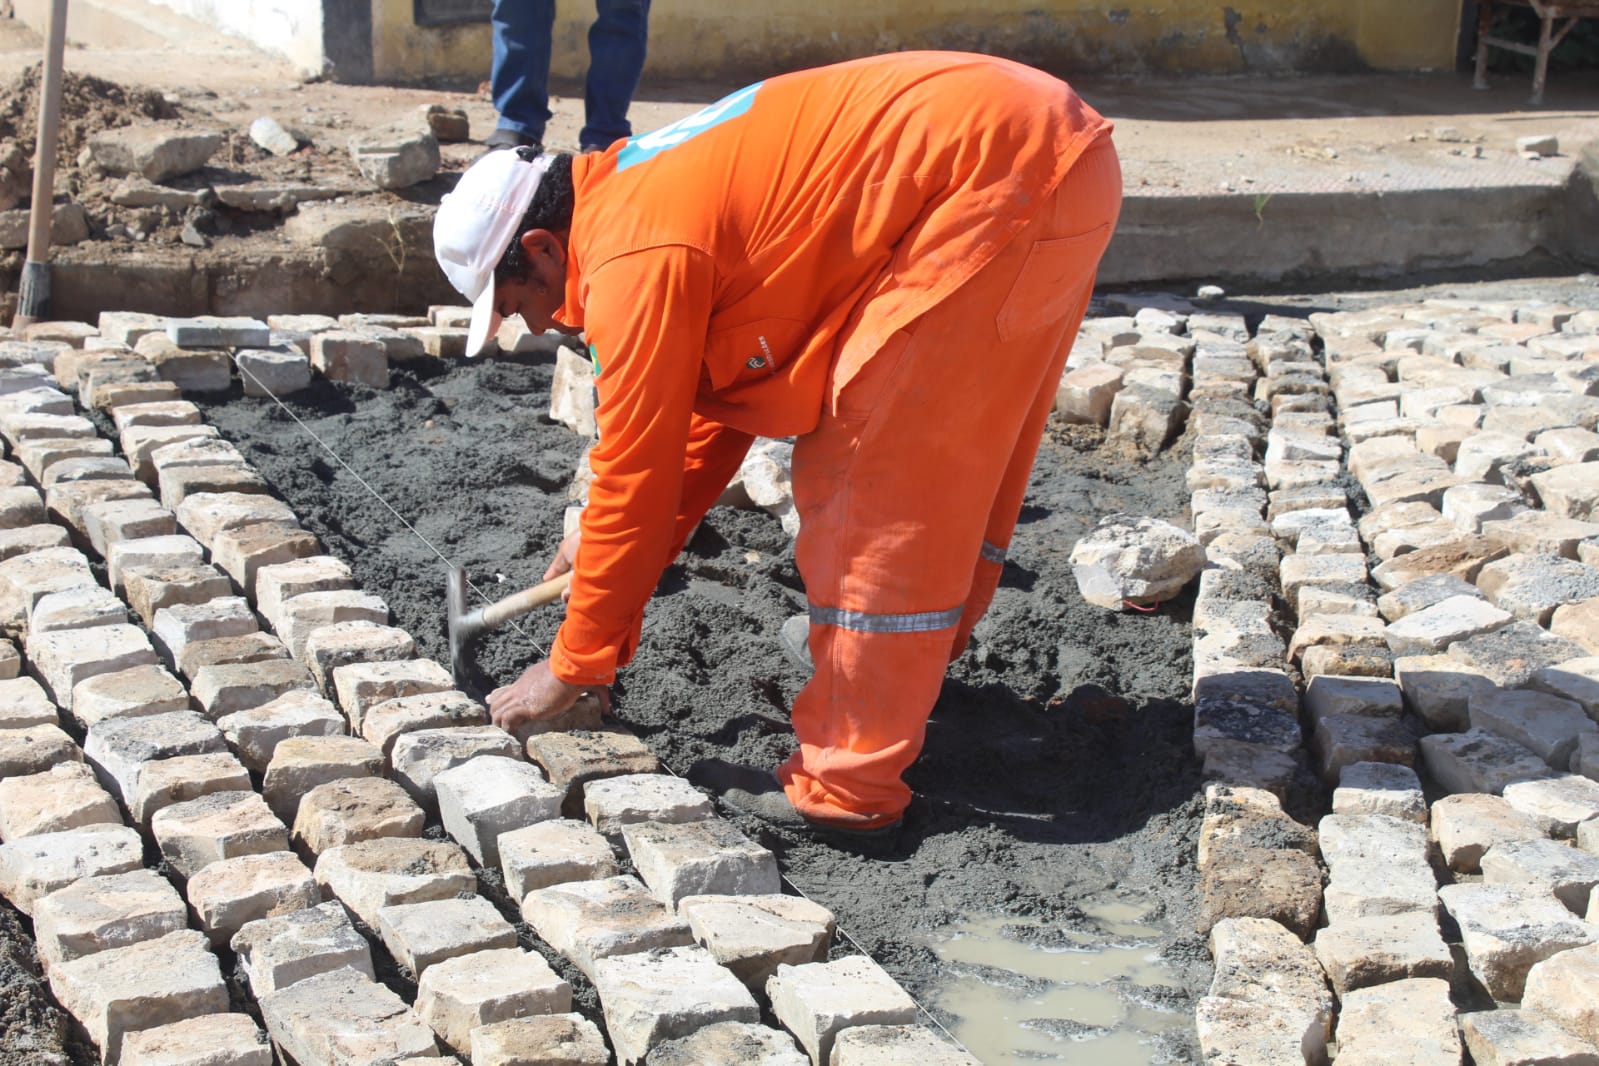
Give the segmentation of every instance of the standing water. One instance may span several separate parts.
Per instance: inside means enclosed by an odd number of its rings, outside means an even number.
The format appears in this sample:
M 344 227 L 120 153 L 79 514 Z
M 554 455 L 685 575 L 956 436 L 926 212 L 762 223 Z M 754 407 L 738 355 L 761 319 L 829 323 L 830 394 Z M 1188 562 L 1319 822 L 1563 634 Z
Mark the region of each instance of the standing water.
M 1149 1066 L 1188 1061 L 1192 1007 L 1177 978 L 1159 955 L 1165 931 L 1147 922 L 1146 910 L 1118 899 L 1085 907 L 1085 919 L 1067 928 L 1019 919 L 984 919 L 953 930 L 933 947 L 954 978 L 938 995 L 938 1006 L 957 1019 L 951 1031 L 986 1066 L 1020 1066 L 1046 1062 L 1100 1066 Z

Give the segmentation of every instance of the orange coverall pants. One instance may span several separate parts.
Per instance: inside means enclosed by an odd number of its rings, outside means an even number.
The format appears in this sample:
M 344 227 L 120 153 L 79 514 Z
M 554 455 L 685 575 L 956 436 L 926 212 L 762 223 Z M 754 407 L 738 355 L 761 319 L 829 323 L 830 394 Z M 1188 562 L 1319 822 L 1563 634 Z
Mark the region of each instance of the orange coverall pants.
M 869 829 L 899 820 L 912 795 L 901 776 L 917 757 L 948 664 L 964 650 L 973 628 L 991 603 L 1064 364 L 1087 307 L 1097 268 L 1118 218 L 1121 196 L 1120 164 L 1107 134 L 1088 149 L 1018 235 L 960 289 L 868 355 L 853 378 L 832 388 L 818 427 L 796 442 L 792 469 L 795 500 L 802 522 L 795 553 L 810 603 L 809 645 L 816 669 L 791 709 L 799 750 L 776 772 L 795 808 L 815 821 Z M 847 325 L 839 349 L 847 358 L 852 337 Z

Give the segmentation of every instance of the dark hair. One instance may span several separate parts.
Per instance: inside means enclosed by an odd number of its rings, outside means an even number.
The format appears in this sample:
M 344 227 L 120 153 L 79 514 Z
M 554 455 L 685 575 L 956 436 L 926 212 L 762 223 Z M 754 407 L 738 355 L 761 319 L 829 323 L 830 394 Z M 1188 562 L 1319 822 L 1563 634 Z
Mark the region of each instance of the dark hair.
M 522 277 L 526 272 L 526 261 L 520 241 L 520 236 L 531 230 L 542 229 L 558 234 L 570 228 L 573 213 L 574 193 L 572 178 L 572 156 L 566 152 L 554 155 L 527 210 L 517 228 L 512 240 L 495 269 L 497 276 L 511 278 Z M 525 161 L 531 162 L 537 155 L 537 149 L 519 147 L 514 149 Z

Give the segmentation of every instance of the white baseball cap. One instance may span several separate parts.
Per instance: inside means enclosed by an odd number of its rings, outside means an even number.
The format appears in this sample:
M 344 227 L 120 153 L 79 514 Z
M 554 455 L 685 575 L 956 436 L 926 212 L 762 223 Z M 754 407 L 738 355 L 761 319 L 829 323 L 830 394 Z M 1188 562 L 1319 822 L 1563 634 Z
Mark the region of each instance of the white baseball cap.
M 528 161 L 514 148 L 488 152 L 465 171 L 453 191 L 444 197 L 435 216 L 434 235 L 436 259 L 452 286 L 473 305 L 465 354 L 479 356 L 503 320 L 494 307 L 495 287 L 494 270 L 511 243 L 554 157 L 544 153 Z

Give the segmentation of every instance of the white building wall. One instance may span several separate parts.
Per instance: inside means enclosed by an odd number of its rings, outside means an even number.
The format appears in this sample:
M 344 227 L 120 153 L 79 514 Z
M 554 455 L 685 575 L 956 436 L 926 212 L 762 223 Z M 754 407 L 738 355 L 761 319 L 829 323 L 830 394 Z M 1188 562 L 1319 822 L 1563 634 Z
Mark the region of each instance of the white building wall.
M 324 74 L 327 65 L 323 30 L 324 6 L 322 0 L 148 0 L 186 16 L 212 25 L 222 32 L 247 40 L 261 50 L 286 57 L 303 76 L 314 77 Z

